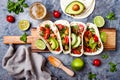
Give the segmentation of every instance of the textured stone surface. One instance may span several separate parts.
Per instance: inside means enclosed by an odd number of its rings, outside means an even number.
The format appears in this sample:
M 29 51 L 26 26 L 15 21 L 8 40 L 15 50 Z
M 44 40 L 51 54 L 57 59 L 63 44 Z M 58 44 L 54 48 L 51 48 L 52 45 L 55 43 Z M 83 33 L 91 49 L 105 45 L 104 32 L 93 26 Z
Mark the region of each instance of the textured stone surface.
M 96 73 L 97 75 L 98 80 L 120 80 L 120 65 L 117 66 L 118 71 L 113 73 L 109 72 L 109 67 L 108 63 L 111 61 L 116 63 L 120 62 L 120 26 L 120 0 L 96 0 L 96 6 L 94 11 L 88 18 L 80 20 L 75 20 L 76 21 L 81 21 L 86 23 L 87 22 L 92 22 L 94 17 L 98 15 L 100 15 L 104 17 L 111 11 L 113 11 L 116 15 L 116 19 L 111 21 L 106 20 L 106 24 L 105 27 L 114 28 L 118 29 L 117 30 L 117 47 L 116 51 L 105 51 L 99 55 L 95 56 L 82 56 L 82 58 L 85 62 L 85 67 L 82 71 L 74 72 L 76 73 L 75 77 L 70 77 L 65 73 L 61 70 L 53 67 L 47 62 L 46 66 L 52 71 L 54 76 L 55 76 L 60 80 L 88 80 L 88 75 L 86 75 L 90 72 Z M 11 24 L 6 21 L 6 15 L 10 14 L 7 11 L 6 4 L 7 6 L 7 0 L 0 0 L 0 80 L 15 80 L 10 76 L 9 76 L 7 72 L 3 69 L 1 65 L 2 59 L 5 54 L 7 49 L 8 49 L 8 45 L 4 45 L 3 42 L 3 36 L 8 35 L 21 35 L 23 32 L 18 29 L 18 21 L 22 19 L 26 19 L 30 21 L 32 27 L 37 27 L 37 26 L 41 21 L 42 20 L 36 21 L 38 20 L 33 20 L 33 19 L 29 17 L 29 9 L 25 9 L 24 13 L 20 13 L 19 15 L 16 15 L 12 13 L 11 14 L 15 16 L 16 20 L 16 22 Z M 62 13 L 59 2 L 59 0 L 26 0 L 26 2 L 30 5 L 34 2 L 39 1 L 43 3 L 47 8 L 49 15 L 50 18 L 47 18 L 53 21 L 57 20 L 59 19 L 55 19 L 52 15 L 53 10 L 58 10 Z M 56 55 L 49 53 L 39 53 L 41 54 L 47 58 L 47 56 L 52 55 L 53 55 L 60 59 L 66 66 L 70 68 L 70 62 L 75 58 L 68 55 L 60 54 L 61 55 Z M 102 62 L 102 65 L 99 67 L 95 67 L 91 64 L 94 58 L 100 58 Z M 60 19 L 65 19 L 69 21 L 74 21 L 74 19 L 73 19 L 69 17 L 64 14 L 63 13 Z M 109 57 L 107 60 L 102 59 L 101 56 L 101 55 L 105 53 L 106 53 L 110 56 Z M 27 33 L 30 34 L 30 32 L 28 29 Z

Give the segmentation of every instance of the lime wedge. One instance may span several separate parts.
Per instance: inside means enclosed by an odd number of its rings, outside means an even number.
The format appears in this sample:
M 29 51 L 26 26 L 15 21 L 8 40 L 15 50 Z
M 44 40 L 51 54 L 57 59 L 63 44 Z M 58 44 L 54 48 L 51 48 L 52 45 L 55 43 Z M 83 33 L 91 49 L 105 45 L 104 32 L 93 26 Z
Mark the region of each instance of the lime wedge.
M 28 29 L 30 26 L 30 24 L 28 20 L 20 20 L 18 24 L 19 28 L 19 29 L 24 31 Z
M 104 32 L 100 32 L 100 37 L 103 43 L 106 43 L 107 39 L 107 34 Z
M 46 48 L 46 46 L 43 40 L 39 39 L 35 42 L 35 45 L 38 49 L 43 50 L 47 49 Z
M 103 17 L 101 16 L 96 16 L 93 21 L 96 26 L 99 27 L 103 27 L 105 23 L 105 21 Z

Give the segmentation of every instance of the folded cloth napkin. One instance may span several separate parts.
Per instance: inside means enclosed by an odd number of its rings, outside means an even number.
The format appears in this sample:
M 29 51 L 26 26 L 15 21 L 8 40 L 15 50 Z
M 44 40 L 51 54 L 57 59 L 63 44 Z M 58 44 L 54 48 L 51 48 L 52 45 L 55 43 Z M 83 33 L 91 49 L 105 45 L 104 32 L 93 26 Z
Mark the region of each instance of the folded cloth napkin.
M 52 79 L 50 73 L 47 72 L 42 70 L 43 67 L 44 69 L 45 58 L 41 55 L 37 53 L 31 53 L 29 47 L 22 46 L 18 47 L 18 48 L 15 52 L 13 45 L 10 45 L 10 46 L 8 50 L 3 59 L 2 64 L 3 68 L 7 70 L 9 74 L 13 76 L 17 79 L 25 78 L 25 80 L 50 80 Z

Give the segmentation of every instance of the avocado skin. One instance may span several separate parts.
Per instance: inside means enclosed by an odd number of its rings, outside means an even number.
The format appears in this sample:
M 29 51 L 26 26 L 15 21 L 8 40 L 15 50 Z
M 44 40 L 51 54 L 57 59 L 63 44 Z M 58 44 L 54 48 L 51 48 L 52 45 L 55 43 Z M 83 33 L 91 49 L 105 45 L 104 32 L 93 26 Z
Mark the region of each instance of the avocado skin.
M 74 15 L 78 15 L 82 13 L 83 12 L 85 8 L 84 4 L 78 1 L 74 1 L 72 2 L 66 7 L 65 12 L 68 14 Z M 75 4 L 79 5 L 80 9 L 77 11 L 72 10 L 73 5 L 75 5 Z

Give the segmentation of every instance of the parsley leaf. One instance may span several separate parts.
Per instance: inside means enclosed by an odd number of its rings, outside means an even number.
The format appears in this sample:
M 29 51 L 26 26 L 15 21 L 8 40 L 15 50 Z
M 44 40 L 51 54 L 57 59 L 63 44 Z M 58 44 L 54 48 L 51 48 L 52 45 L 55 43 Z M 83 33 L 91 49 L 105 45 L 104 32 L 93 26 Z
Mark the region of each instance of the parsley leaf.
M 108 54 L 103 54 L 102 57 L 104 59 L 108 59 L 109 58 Z
M 88 77 L 89 80 L 96 79 L 96 74 L 95 74 L 91 72 L 89 72 Z
M 27 34 L 25 32 L 20 38 L 21 41 L 26 42 L 27 40 Z
M 116 72 L 117 70 L 116 66 L 118 65 L 112 62 L 109 62 L 110 68 L 110 72 Z
M 25 8 L 29 7 L 28 4 L 24 3 L 23 6 Z
M 25 0 L 19 0 L 16 2 L 9 0 L 8 0 L 7 5 L 8 12 L 11 12 L 9 13 L 14 12 L 15 14 L 19 14 L 20 12 L 24 12 L 23 8 L 27 8 L 28 6 L 25 2 L 24 4 Z
M 115 14 L 112 12 L 111 12 L 107 14 L 106 18 L 109 20 L 114 20 L 115 18 Z

